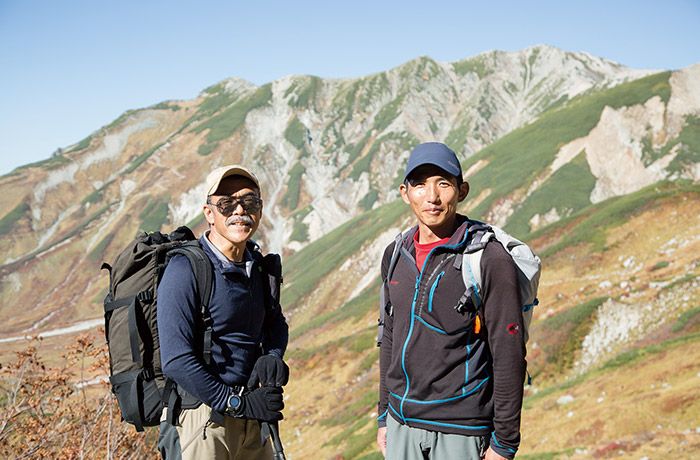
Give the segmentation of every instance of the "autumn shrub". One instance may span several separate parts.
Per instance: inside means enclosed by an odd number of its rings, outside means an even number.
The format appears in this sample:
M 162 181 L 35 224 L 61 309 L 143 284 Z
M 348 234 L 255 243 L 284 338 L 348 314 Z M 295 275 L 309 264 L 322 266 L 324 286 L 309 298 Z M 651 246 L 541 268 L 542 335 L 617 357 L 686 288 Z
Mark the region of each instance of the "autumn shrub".
M 7 459 L 43 458 L 60 459 L 129 459 L 154 458 L 158 456 L 156 448 L 157 429 L 151 429 L 138 433 L 132 426 L 122 422 L 118 406 L 106 380 L 108 372 L 108 355 L 106 345 L 98 345 L 91 333 L 76 336 L 74 344 L 66 347 L 61 356 L 61 364 L 55 367 L 48 366 L 39 353 L 40 338 L 31 339 L 25 350 L 15 352 L 16 362 L 0 367 L 0 458 Z

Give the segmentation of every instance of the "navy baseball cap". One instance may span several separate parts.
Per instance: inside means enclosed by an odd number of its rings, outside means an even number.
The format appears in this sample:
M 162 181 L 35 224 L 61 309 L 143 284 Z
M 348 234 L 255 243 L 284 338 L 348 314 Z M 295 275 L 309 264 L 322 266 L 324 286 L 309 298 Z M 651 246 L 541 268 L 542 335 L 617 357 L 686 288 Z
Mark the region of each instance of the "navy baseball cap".
M 423 165 L 428 164 L 434 165 L 442 169 L 457 178 L 458 182 L 463 182 L 461 166 L 456 156 L 455 152 L 442 143 L 436 142 L 423 143 L 414 148 L 410 155 L 406 168 L 404 180 L 408 179 L 409 175 L 417 168 Z

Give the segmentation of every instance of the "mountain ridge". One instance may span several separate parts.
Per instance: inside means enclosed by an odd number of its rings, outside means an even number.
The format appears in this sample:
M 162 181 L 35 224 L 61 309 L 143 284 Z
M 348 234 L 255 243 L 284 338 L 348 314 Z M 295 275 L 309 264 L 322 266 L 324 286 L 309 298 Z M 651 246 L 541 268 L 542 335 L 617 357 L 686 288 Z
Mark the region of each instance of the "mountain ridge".
M 316 77 L 287 77 L 259 87 L 240 80 L 225 80 L 203 91 L 204 99 L 197 106 L 197 114 L 189 117 L 190 132 L 202 135 L 207 130 L 207 142 L 197 146 L 197 152 L 209 155 L 220 143 L 218 132 L 223 130 L 225 134 L 242 126 L 241 115 L 235 113 L 242 99 L 269 96 L 272 101 L 272 110 L 263 104 L 256 112 L 255 108 L 260 102 L 252 102 L 253 109 L 245 114 L 251 120 L 244 126 L 248 132 L 233 145 L 228 141 L 221 148 L 246 151 L 239 154 L 242 161 L 257 161 L 249 157 L 262 149 L 267 149 L 269 154 L 280 159 L 274 165 L 260 164 L 265 171 L 282 171 L 284 175 L 273 174 L 269 177 L 262 177 L 263 183 L 282 184 L 290 182 L 296 185 L 302 173 L 307 175 L 306 187 L 312 184 L 327 185 L 306 190 L 302 186 L 291 191 L 280 186 L 267 197 L 272 206 L 279 201 L 294 204 L 302 193 L 302 204 L 311 204 L 312 208 L 307 223 L 293 222 L 298 228 L 306 226 L 313 240 L 333 227 L 361 210 L 351 203 L 343 203 L 344 191 L 348 188 L 355 190 L 352 201 L 365 203 L 369 206 L 376 200 L 383 202 L 396 198 L 395 183 L 398 168 L 394 165 L 397 161 L 405 161 L 407 146 L 420 140 L 444 137 L 457 142 L 462 139 L 464 147 L 460 155 L 466 156 L 503 134 L 499 125 L 522 125 L 524 121 L 511 116 L 493 116 L 493 122 L 484 123 L 483 116 L 491 116 L 486 108 L 475 114 L 482 122 L 473 122 L 471 128 L 455 130 L 451 128 L 460 106 L 467 102 L 463 97 L 457 100 L 458 106 L 451 102 L 443 104 L 444 91 L 427 94 L 428 99 L 435 99 L 432 111 L 447 106 L 448 123 L 442 128 L 427 121 L 423 113 L 428 102 L 422 94 L 421 85 L 428 70 L 453 80 L 455 75 L 440 74 L 439 70 L 455 65 L 437 63 L 431 59 L 416 58 L 408 63 L 385 72 L 362 78 L 339 80 L 325 84 Z M 332 122 L 325 121 L 304 105 L 317 100 L 310 98 L 316 90 L 320 94 L 318 103 L 332 107 L 333 101 L 345 98 L 353 112 L 364 112 L 364 119 L 339 133 Z M 382 108 L 355 110 L 358 102 L 368 98 L 366 91 L 372 90 L 372 96 L 383 85 L 390 89 L 385 95 L 379 94 L 379 98 L 393 103 L 379 104 Z M 362 173 L 372 162 L 377 150 L 383 149 L 384 162 L 369 169 L 367 179 L 362 179 Z M 273 248 L 280 248 L 283 243 L 298 247 L 298 242 L 283 235 L 275 235 Z M 305 139 L 311 139 L 326 136 L 325 145 L 318 146 L 315 142 L 304 143 L 304 134 L 293 133 L 294 129 L 308 131 Z M 269 215 L 275 223 L 274 228 L 289 226 L 289 219 L 285 216 Z M 231 107 L 208 123 L 197 119 L 213 110 L 212 116 L 232 103 Z M 310 201 L 309 195 L 324 195 L 338 189 L 335 199 Z M 348 108 L 343 105 L 335 108 L 335 118 L 348 118 Z M 396 96 L 400 84 L 409 85 L 409 95 Z M 401 80 L 400 73 L 410 74 L 418 72 L 417 78 Z M 478 69 L 474 71 L 461 70 L 475 81 Z M 166 113 L 170 115 L 179 113 L 165 102 Z M 338 135 L 349 149 L 337 149 Z M 181 197 L 182 203 L 174 203 L 173 207 L 186 207 L 187 198 Z M 165 137 L 157 147 L 166 148 L 170 145 Z M 433 126 L 435 134 L 416 126 Z M 423 101 L 418 105 L 405 103 L 406 99 Z M 398 136 L 394 132 L 409 133 L 410 139 Z M 512 61 L 516 53 L 501 53 Z M 473 88 L 474 95 L 482 94 L 482 88 Z M 347 162 L 352 169 L 348 174 L 348 167 L 338 168 Z M 544 47 L 545 54 L 558 51 Z M 277 112 L 265 117 L 261 111 Z M 195 207 L 190 206 L 188 216 L 193 215 Z M 333 100 L 323 94 L 329 92 L 335 96 Z M 144 124 L 152 117 L 142 115 Z M 290 146 L 288 137 L 297 138 Z M 127 137 L 131 134 L 128 129 L 121 136 Z M 110 178 L 103 178 L 97 182 L 109 182 Z M 136 116 L 137 112 L 129 114 L 126 118 Z M 245 138 L 256 141 L 244 143 Z M 531 48 L 533 56 L 538 48 Z M 111 136 L 104 139 L 106 145 Z M 267 233 L 275 230 L 267 227 Z M 505 124 L 501 119 L 511 120 Z M 118 120 L 111 125 L 119 125 Z M 470 130 L 475 134 L 469 137 Z
M 302 457 L 377 458 L 373 451 L 377 359 L 375 346 L 379 260 L 383 247 L 414 220 L 396 192 L 410 149 L 421 141 L 442 140 L 455 147 L 473 191 L 458 211 L 497 224 L 530 243 L 545 260 L 539 309 L 535 312 L 528 360 L 536 383 L 528 391 L 524 421 L 535 438 L 523 438 L 523 452 L 577 456 L 571 449 L 591 452 L 623 437 L 651 450 L 650 441 L 635 440 L 641 431 L 612 430 L 609 423 L 597 422 L 597 438 L 567 418 L 566 405 L 556 401 L 570 392 L 578 409 L 597 400 L 590 389 L 599 383 L 612 392 L 605 362 L 616 359 L 615 373 L 628 382 L 636 359 L 627 353 L 650 353 L 648 346 L 658 342 L 661 351 L 676 356 L 679 342 L 695 347 L 700 321 L 697 311 L 698 226 L 700 130 L 700 64 L 672 72 L 633 71 L 605 60 L 543 46 L 516 52 L 491 52 L 454 63 L 440 63 L 424 56 L 371 76 L 331 81 L 312 76 L 288 76 L 261 86 L 230 78 L 205 89 L 193 100 L 169 101 L 129 112 L 43 163 L 26 166 L 0 178 L 0 354 L 6 355 L 21 335 L 93 328 L 101 313 L 107 278 L 98 266 L 114 257 L 138 231 L 168 231 L 186 222 L 200 234 L 206 225 L 201 216 L 206 173 L 221 164 L 245 163 L 260 176 L 266 214 L 257 236 L 265 251 L 283 251 L 285 275 L 283 299 L 291 328 L 289 359 L 299 378 L 289 383 L 289 416 L 281 426 L 288 451 Z M 681 396 L 672 388 L 651 392 L 635 387 L 684 423 L 682 432 L 700 413 L 693 400 L 687 412 L 679 413 L 672 402 Z M 594 335 L 618 309 L 639 331 L 627 327 L 623 341 L 601 354 L 595 346 L 610 345 L 613 335 Z M 537 443 L 548 436 L 539 419 L 555 416 L 578 435 L 561 432 L 549 447 Z M 66 338 L 48 334 L 45 343 L 57 354 Z M 663 321 L 652 321 L 654 310 L 665 311 Z M 680 389 L 692 384 L 687 375 L 677 382 Z M 320 447 L 310 439 L 326 439 Z M 613 70 L 598 76 L 597 68 Z
M 74 236 L 89 223 L 100 223 L 84 249 L 95 256 L 126 241 L 109 229 L 135 212 L 142 221 L 129 223 L 155 230 L 172 221 L 202 225 L 200 199 L 206 170 L 223 163 L 242 162 L 258 170 L 265 189 L 266 215 L 258 237 L 272 251 L 296 251 L 367 209 L 395 200 L 400 171 L 412 146 L 431 135 L 426 129 L 449 136 L 466 123 L 458 111 L 484 112 L 479 103 L 485 96 L 482 86 L 492 84 L 479 79 L 479 73 L 486 76 L 507 72 L 489 67 L 482 59 L 529 63 L 510 78 L 537 81 L 532 71 L 543 58 L 557 62 L 542 67 L 553 68 L 575 55 L 548 47 L 534 47 L 518 52 L 490 52 L 452 64 L 439 63 L 429 58 L 418 58 L 388 71 L 361 78 L 327 81 L 311 76 L 290 76 L 259 87 L 239 79 L 228 79 L 208 87 L 196 100 L 160 103 L 147 109 L 130 111 L 44 165 L 31 166 L 0 178 L 3 232 L 0 247 L 5 248 L 3 266 L 31 258 Z M 498 123 L 488 124 L 495 114 L 461 132 L 463 148 L 455 147 L 481 196 L 470 204 L 476 213 L 503 225 L 516 204 L 536 192 L 538 182 L 508 198 L 505 188 L 497 192 L 500 204 L 483 209 L 495 196 L 479 180 L 482 174 L 492 174 L 487 161 L 474 171 L 473 154 L 464 157 L 471 144 L 484 142 L 483 130 L 498 131 Z M 536 227 L 565 216 L 573 207 L 529 212 L 526 218 Z M 467 100 L 451 85 L 460 71 L 474 86 L 467 95 L 478 103 L 458 110 L 454 102 Z M 590 55 L 573 62 L 575 70 L 590 67 Z M 649 72 L 622 70 L 617 76 L 643 75 Z M 620 69 L 619 65 L 601 60 L 598 67 Z M 605 86 L 606 79 L 596 78 L 588 87 Z M 571 104 L 552 104 L 544 114 Z M 468 62 L 473 68 L 445 72 Z M 685 94 L 694 94 L 697 89 L 686 83 Z M 430 118 L 428 110 L 448 118 Z M 316 105 L 329 109 L 322 114 L 314 109 Z M 543 122 L 537 118 L 528 119 L 528 124 Z M 672 107 L 682 106 L 671 97 Z M 680 123 L 674 118 L 675 134 Z M 527 146 L 541 143 L 528 140 Z M 449 100 L 449 104 L 429 102 Z M 662 77 L 657 84 L 667 85 Z M 582 86 L 569 83 L 566 88 Z

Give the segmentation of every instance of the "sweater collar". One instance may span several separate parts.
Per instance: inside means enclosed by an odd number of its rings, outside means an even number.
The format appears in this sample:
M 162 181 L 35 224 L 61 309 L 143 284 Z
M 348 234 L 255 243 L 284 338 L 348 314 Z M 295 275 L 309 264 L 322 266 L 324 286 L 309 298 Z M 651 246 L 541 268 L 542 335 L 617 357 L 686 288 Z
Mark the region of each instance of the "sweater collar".
M 241 271 L 240 265 L 226 257 L 208 238 L 209 230 L 207 230 L 200 238 L 200 246 L 212 255 L 213 257 L 212 261 L 220 268 L 222 272 L 227 273 Z M 247 276 L 250 277 L 254 260 L 250 249 L 246 244 L 243 260 L 245 263 L 245 271 Z
M 462 244 L 466 244 L 465 237 L 467 231 L 472 224 L 468 217 L 457 213 L 456 218 L 456 227 L 457 227 L 449 239 L 444 245 L 449 246 L 460 246 L 461 251 Z M 408 238 L 404 238 L 404 245 L 408 248 L 412 248 L 414 245 L 414 238 L 419 229 L 417 225 L 412 228 L 408 235 Z

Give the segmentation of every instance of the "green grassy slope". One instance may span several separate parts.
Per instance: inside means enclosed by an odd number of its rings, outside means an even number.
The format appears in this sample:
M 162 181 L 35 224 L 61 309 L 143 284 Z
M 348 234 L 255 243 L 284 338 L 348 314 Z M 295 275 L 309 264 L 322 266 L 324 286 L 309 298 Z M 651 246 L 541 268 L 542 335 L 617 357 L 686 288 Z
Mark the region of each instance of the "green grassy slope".
M 371 323 L 376 319 L 380 284 L 378 279 L 361 294 L 337 308 L 327 309 L 319 307 L 319 313 L 307 321 L 297 322 L 292 317 L 291 344 L 288 356 L 290 364 L 300 378 L 313 382 L 316 377 L 323 385 L 315 399 L 315 428 L 326 435 L 320 451 L 347 459 L 380 459 L 375 447 L 376 426 L 374 421 L 378 378 L 378 353 L 374 343 L 376 328 Z M 558 295 L 553 289 L 560 289 L 569 297 L 580 291 L 546 285 L 540 288 L 540 298 L 545 300 L 539 308 L 531 330 L 531 346 L 536 343 L 536 349 L 530 350 L 529 369 L 539 392 L 528 392 L 524 411 L 536 414 L 553 410 L 557 405 L 552 400 L 592 385 L 608 385 L 611 378 L 634 378 L 635 370 L 646 357 L 677 351 L 689 343 L 700 343 L 700 307 L 690 308 L 676 319 L 670 319 L 668 328 L 651 343 L 642 342 L 580 376 L 564 379 L 572 370 L 583 340 L 594 324 L 599 306 L 609 297 L 591 291 L 582 294 L 582 301 L 548 316 L 543 313 L 553 305 Z M 700 184 L 664 182 L 647 188 L 627 197 L 612 198 L 594 206 L 589 205 L 571 216 L 526 237 L 543 257 L 545 270 L 554 268 L 573 251 L 584 260 L 582 270 L 594 270 L 599 260 L 611 251 L 608 243 L 634 219 L 644 219 L 662 210 L 672 209 L 679 203 L 700 202 Z M 286 260 L 285 269 L 290 282 L 283 292 L 286 305 L 293 310 L 301 301 L 310 302 L 309 296 L 353 254 L 387 228 L 398 223 L 408 209 L 398 200 L 359 217 Z M 579 450 L 591 453 L 595 442 L 582 438 L 570 447 L 558 447 L 533 453 L 533 445 L 525 443 L 523 458 L 562 458 Z M 692 290 L 693 277 L 684 277 L 668 285 L 665 290 Z M 657 279 L 669 276 L 649 268 L 636 276 L 642 278 Z M 340 386 L 345 389 L 340 399 L 327 397 L 322 394 Z M 528 427 L 523 429 L 541 436 L 537 422 L 526 416 Z M 341 368 L 350 373 L 349 378 L 336 373 Z M 584 419 L 575 429 L 581 432 L 586 424 Z M 298 426 L 291 413 L 289 424 Z M 624 239 L 616 247 L 633 241 Z
M 469 178 L 473 190 L 492 189 L 492 194 L 474 209 L 474 215 L 484 215 L 499 198 L 505 197 L 518 190 L 526 190 L 545 170 L 552 162 L 560 147 L 577 138 L 587 135 L 598 122 L 603 108 L 607 106 L 615 108 L 643 103 L 652 97 L 659 96 L 666 102 L 670 96 L 669 72 L 664 72 L 625 84 L 573 101 L 565 106 L 547 112 L 536 121 L 516 130 L 469 158 L 464 166 L 466 170 L 479 161 L 487 161 L 488 165 Z M 544 214 L 552 208 L 552 198 L 556 197 L 555 205 L 576 211 L 588 204 L 583 199 L 591 189 L 591 176 L 584 162 L 580 159 L 549 180 L 544 191 L 528 197 L 519 209 L 515 210 L 506 227 L 508 231 L 521 235 L 529 233 L 528 220 L 536 213 Z M 568 193 L 560 193 L 563 189 Z

